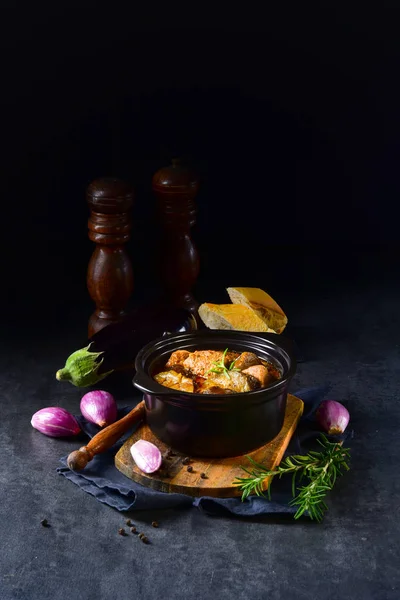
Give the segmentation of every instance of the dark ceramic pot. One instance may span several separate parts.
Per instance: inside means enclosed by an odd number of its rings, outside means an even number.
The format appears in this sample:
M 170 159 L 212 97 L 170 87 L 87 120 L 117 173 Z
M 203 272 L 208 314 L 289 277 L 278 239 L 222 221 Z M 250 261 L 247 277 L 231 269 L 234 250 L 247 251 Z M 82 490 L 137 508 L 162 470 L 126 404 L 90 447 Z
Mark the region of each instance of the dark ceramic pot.
M 273 440 L 281 430 L 285 414 L 288 385 L 296 370 L 296 363 L 291 341 L 276 334 L 213 330 L 205 330 L 188 333 L 169 334 L 148 344 L 138 353 L 135 363 L 136 374 L 133 379 L 133 385 L 144 393 L 147 423 L 154 434 L 172 448 L 190 456 L 219 458 L 237 456 L 250 452 Z M 159 385 L 152 377 L 165 363 L 172 352 L 184 349 L 189 351 L 211 349 L 226 349 L 233 351 L 251 351 L 263 359 L 275 364 L 281 372 L 282 378 L 265 388 L 249 392 L 225 395 L 210 395 L 186 393 Z

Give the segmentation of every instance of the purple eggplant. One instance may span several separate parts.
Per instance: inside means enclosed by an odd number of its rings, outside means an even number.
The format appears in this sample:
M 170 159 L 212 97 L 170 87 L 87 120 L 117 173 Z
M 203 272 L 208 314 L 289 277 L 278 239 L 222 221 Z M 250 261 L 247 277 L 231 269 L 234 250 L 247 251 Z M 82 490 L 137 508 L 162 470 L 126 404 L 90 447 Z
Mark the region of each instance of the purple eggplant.
M 136 355 L 141 348 L 152 340 L 167 333 L 193 331 L 198 327 L 196 317 L 186 310 L 167 305 L 154 304 L 136 308 L 120 322 L 106 326 L 91 337 L 88 341 L 86 346 L 74 352 L 67 358 L 64 368 L 57 371 L 56 376 L 58 380 L 66 380 L 78 387 L 87 387 L 95 385 L 114 371 L 133 370 Z

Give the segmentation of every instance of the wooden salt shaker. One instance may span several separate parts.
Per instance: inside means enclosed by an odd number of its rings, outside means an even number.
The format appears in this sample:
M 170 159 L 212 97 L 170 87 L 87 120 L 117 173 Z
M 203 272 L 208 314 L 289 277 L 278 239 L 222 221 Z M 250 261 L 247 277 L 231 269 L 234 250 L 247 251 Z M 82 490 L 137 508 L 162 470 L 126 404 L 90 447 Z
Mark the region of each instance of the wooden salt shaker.
M 198 305 L 191 292 L 199 273 L 199 259 L 197 250 L 190 236 L 190 229 L 195 224 L 196 216 L 195 197 L 199 188 L 198 180 L 192 171 L 181 165 L 179 159 L 173 158 L 171 166 L 162 168 L 154 174 L 152 181 L 152 188 L 157 200 L 157 210 L 162 230 L 159 267 L 161 281 L 165 295 L 172 304 L 186 309 L 197 315 Z
M 89 319 L 88 332 L 89 338 L 106 325 L 120 321 L 125 315 L 125 309 L 133 290 L 133 272 L 131 262 L 124 248 L 124 244 L 129 240 L 131 228 L 131 210 L 133 203 L 133 190 L 127 183 L 115 178 L 104 178 L 93 181 L 87 188 L 87 200 L 91 213 L 88 221 L 89 237 L 96 245 L 88 266 L 87 277 L 87 286 L 90 295 L 97 307 Z

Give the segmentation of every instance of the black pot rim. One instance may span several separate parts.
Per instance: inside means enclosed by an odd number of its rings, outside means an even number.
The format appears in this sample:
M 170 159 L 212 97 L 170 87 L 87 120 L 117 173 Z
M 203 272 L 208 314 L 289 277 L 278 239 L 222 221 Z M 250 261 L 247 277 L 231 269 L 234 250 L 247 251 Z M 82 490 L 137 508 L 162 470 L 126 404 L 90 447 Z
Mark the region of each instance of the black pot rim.
M 295 374 L 297 366 L 291 340 L 278 334 L 253 332 L 246 332 L 231 330 L 200 330 L 184 333 L 171 333 L 155 339 L 144 346 L 136 356 L 135 365 L 136 372 L 132 382 L 135 387 L 145 394 L 164 396 L 166 400 L 176 394 L 185 399 L 186 408 L 194 408 L 198 403 L 211 405 L 220 404 L 230 404 L 241 400 L 245 401 L 264 402 L 266 393 L 274 397 L 288 382 Z M 150 357 L 170 344 L 177 347 L 171 348 L 170 353 L 186 345 L 194 346 L 199 343 L 203 344 L 208 340 L 213 341 L 226 338 L 237 344 L 243 345 L 243 352 L 247 349 L 257 352 L 258 345 L 260 351 L 267 352 L 266 346 L 278 352 L 284 360 L 280 363 L 276 357 L 271 356 L 272 362 L 277 363 L 283 369 L 282 378 L 266 387 L 251 391 L 226 395 L 220 394 L 205 395 L 175 390 L 162 385 L 155 381 L 143 366 Z

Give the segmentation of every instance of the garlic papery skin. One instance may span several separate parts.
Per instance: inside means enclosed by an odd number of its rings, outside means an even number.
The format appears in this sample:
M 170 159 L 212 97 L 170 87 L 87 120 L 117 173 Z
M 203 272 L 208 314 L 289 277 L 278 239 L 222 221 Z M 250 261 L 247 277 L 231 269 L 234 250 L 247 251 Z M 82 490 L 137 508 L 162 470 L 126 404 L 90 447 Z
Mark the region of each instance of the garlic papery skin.
M 343 433 L 347 427 L 350 420 L 350 415 L 347 409 L 340 403 L 333 400 L 326 400 L 321 403 L 316 412 L 316 417 L 319 424 L 329 435 L 339 435 Z
M 153 444 L 145 440 L 139 440 L 132 445 L 130 451 L 133 459 L 139 469 L 146 473 L 152 473 L 156 471 L 161 467 L 162 459 L 161 451 Z
M 48 407 L 39 410 L 31 417 L 31 425 L 43 434 L 52 437 L 65 437 L 74 436 L 80 433 L 81 429 L 77 421 L 73 415 L 64 409 L 59 407 Z
M 80 409 L 83 416 L 89 421 L 96 424 L 102 428 L 115 422 L 117 418 L 117 405 L 113 396 L 108 392 L 101 390 L 94 390 L 85 394 L 82 398 L 80 404 Z

